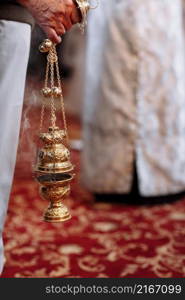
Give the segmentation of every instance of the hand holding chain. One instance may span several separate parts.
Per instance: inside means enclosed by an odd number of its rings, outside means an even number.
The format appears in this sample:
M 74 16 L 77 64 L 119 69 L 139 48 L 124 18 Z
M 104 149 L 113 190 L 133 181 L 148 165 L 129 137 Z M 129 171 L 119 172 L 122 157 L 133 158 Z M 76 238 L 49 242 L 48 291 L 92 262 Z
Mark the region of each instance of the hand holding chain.
M 40 139 L 44 145 L 38 152 L 37 162 L 35 169 L 35 176 L 40 186 L 40 193 L 43 198 L 50 201 L 50 205 L 46 210 L 44 214 L 44 220 L 48 222 L 62 222 L 70 219 L 71 217 L 67 207 L 61 203 L 62 200 L 69 195 L 70 189 L 70 183 L 74 176 L 73 171 L 74 167 L 70 160 L 70 152 L 68 148 L 68 132 L 64 106 L 64 102 L 59 69 L 58 58 L 56 49 L 56 45 L 51 42 L 48 38 L 39 47 L 40 52 L 47 53 L 47 61 L 44 85 L 41 91 L 44 98 L 42 102 L 40 121 Z M 75 0 L 81 12 L 82 20 L 80 25 L 83 32 L 87 21 L 87 14 L 90 9 L 96 7 L 91 7 L 88 0 Z M 45 118 L 45 102 L 48 100 L 50 104 L 50 126 L 47 132 L 42 132 L 43 123 Z M 56 109 L 55 100 L 60 98 L 61 112 L 62 110 L 63 129 L 61 129 L 57 126 Z

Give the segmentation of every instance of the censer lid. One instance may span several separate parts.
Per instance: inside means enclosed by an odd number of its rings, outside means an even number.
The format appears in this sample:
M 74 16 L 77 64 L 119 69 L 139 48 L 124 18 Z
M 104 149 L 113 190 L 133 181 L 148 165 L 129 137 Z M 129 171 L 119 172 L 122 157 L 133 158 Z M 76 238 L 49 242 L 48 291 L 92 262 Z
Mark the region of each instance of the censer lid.
M 41 133 L 40 135 L 40 139 L 46 144 L 56 144 L 61 142 L 66 138 L 66 134 L 65 130 L 58 129 L 60 128 L 58 127 L 49 127 L 48 132 L 44 133 Z

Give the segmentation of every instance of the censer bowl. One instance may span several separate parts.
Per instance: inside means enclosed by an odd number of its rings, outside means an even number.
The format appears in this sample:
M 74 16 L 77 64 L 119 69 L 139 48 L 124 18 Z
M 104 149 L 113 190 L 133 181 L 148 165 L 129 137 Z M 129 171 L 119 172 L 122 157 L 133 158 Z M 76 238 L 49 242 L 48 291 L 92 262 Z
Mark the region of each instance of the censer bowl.
M 67 207 L 63 205 L 61 201 L 65 197 L 69 195 L 70 191 L 70 181 L 73 179 L 74 175 L 72 174 L 48 174 L 44 175 L 38 175 L 36 178 L 40 185 L 40 193 L 43 199 L 51 201 L 49 206 L 44 214 L 44 220 L 47 222 L 62 222 L 67 220 L 71 218 L 71 216 L 69 212 Z
M 52 185 L 66 184 L 64 183 L 69 182 L 73 179 L 74 175 L 73 174 L 65 173 L 52 173 L 50 174 L 40 175 L 36 177 L 37 181 L 41 184 L 48 185 L 48 186 Z

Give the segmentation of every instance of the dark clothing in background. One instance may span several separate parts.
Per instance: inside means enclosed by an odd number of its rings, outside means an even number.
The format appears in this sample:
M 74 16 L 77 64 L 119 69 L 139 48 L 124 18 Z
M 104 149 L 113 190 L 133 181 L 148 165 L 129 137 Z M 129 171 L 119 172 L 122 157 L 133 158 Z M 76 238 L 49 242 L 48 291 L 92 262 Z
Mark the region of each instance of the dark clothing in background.
M 33 18 L 26 8 L 19 5 L 16 1 L 12 0 L 0 0 L 0 19 L 14 21 L 31 24 L 29 25 L 33 26 L 34 24 L 34 20 Z

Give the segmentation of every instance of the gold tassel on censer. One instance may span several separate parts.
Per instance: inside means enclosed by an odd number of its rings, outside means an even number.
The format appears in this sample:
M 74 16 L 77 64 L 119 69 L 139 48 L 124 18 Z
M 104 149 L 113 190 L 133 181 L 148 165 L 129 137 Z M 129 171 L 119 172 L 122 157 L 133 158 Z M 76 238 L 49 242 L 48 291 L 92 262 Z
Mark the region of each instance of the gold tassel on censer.
M 74 167 L 70 160 L 70 156 L 67 125 L 64 106 L 64 101 L 62 91 L 58 60 L 56 49 L 56 45 L 52 43 L 48 38 L 39 47 L 40 52 L 47 53 L 47 61 L 45 83 L 42 93 L 44 97 L 41 110 L 40 127 L 40 133 L 39 138 L 43 145 L 42 149 L 39 149 L 35 171 L 35 177 L 40 186 L 40 194 L 42 198 L 51 202 L 44 214 L 44 221 L 49 222 L 62 222 L 70 219 L 71 217 L 67 207 L 61 201 L 70 194 L 70 184 L 75 175 L 73 174 Z M 80 10 L 82 18 L 80 25 L 81 30 L 83 31 L 87 21 L 87 14 L 90 9 L 96 7 L 91 7 L 88 0 L 74 0 Z M 50 125 L 47 132 L 42 133 L 42 129 L 45 115 L 46 100 L 48 100 L 50 105 Z M 59 98 L 62 115 L 63 125 L 63 129 L 60 129 L 57 124 L 56 111 L 56 106 L 55 101 Z

